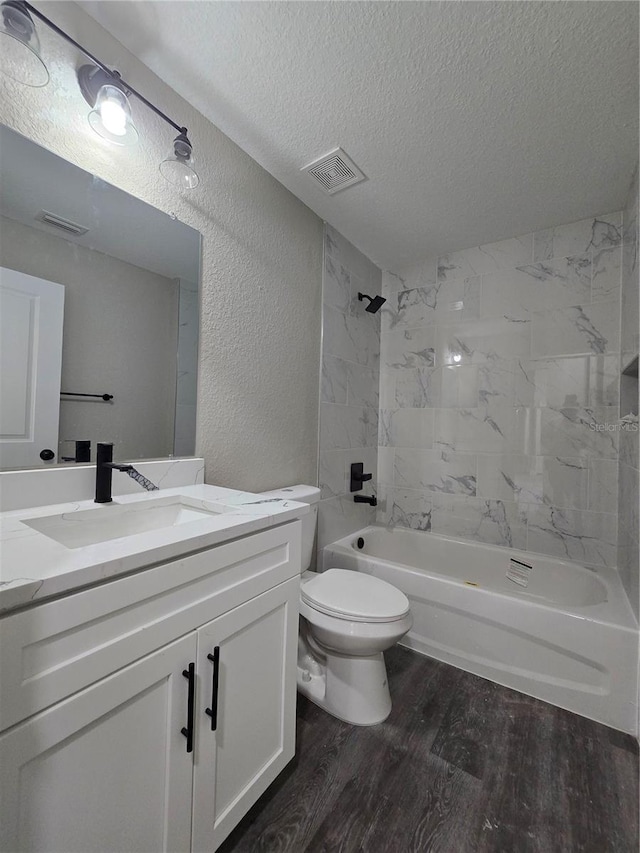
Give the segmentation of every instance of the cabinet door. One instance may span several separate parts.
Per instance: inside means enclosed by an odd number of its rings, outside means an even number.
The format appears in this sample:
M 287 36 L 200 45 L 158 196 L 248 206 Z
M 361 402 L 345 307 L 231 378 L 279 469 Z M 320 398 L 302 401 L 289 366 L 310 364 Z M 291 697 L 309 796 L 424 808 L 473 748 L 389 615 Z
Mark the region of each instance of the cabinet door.
M 188 681 L 182 672 L 195 662 L 196 640 L 195 632 L 146 657 L 6 732 L 0 739 L 0 850 L 5 851 L 41 851 L 45 853 L 82 853 L 184 851 L 189 850 L 193 755 L 186 752 L 186 739 L 181 730 L 188 722 Z
M 294 755 L 299 578 L 293 578 L 202 627 L 198 632 L 198 663 L 199 681 L 192 837 L 194 851 L 210 853 L 217 848 L 228 834 Z M 208 656 L 215 657 L 218 648 L 217 709 L 213 683 L 216 668 Z M 207 714 L 206 709 L 212 710 L 217 719 Z

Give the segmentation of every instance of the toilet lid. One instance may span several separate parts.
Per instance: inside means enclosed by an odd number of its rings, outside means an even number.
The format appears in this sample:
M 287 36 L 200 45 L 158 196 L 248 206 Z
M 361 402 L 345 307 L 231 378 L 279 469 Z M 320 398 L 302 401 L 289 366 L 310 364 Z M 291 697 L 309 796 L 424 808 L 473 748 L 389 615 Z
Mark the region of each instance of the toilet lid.
M 403 593 L 392 585 L 372 576 L 353 571 L 332 568 L 303 583 L 301 587 L 301 599 L 315 610 L 346 619 L 358 621 L 377 622 L 394 621 L 403 618 L 409 611 L 409 601 Z

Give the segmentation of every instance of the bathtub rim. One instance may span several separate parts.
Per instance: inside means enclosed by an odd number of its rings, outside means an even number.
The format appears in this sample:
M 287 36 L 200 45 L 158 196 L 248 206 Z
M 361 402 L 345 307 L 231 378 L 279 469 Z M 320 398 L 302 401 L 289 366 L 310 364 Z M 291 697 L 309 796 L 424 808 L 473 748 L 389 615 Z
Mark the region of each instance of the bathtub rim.
M 337 550 L 361 560 L 370 560 L 420 576 L 429 576 L 440 582 L 475 592 L 473 594 L 497 596 L 508 601 L 515 600 L 544 610 L 589 622 L 598 622 L 638 633 L 639 626 L 617 570 L 612 568 L 589 568 L 580 564 L 536 552 L 530 552 L 434 533 L 400 527 L 389 528 L 383 525 L 374 524 L 358 530 L 323 547 L 322 572 L 330 568 L 325 559 L 328 552 Z M 563 605 L 552 605 L 546 602 L 481 587 L 474 588 L 467 585 L 460 579 L 430 570 L 426 570 L 403 563 L 364 553 L 353 548 L 352 543 L 356 538 L 372 532 L 384 532 L 400 534 L 426 535 L 439 540 L 482 549 L 513 554 L 523 559 L 542 559 L 568 569 L 595 574 L 607 589 L 608 601 L 573 608 Z

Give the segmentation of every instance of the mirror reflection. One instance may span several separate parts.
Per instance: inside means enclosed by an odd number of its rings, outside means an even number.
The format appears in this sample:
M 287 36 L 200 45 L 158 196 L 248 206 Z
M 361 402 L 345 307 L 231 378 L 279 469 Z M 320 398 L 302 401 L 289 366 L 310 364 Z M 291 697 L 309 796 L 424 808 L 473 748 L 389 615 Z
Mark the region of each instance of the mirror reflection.
M 199 313 L 200 233 L 81 169 L 4 127 L 0 127 L 0 465 L 1 469 L 94 461 L 97 441 L 113 442 L 118 461 L 194 454 Z

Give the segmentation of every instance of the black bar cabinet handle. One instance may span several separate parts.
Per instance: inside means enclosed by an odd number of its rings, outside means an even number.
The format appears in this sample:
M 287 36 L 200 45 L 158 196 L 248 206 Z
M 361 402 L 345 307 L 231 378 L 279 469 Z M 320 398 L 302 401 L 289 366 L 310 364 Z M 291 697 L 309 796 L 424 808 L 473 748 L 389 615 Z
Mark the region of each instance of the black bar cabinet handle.
M 188 695 L 187 718 L 187 726 L 181 729 L 181 733 L 186 737 L 187 741 L 186 749 L 187 753 L 191 753 L 193 749 L 194 713 L 195 687 L 195 663 L 190 663 L 187 668 L 182 673 L 184 677 L 188 679 Z
M 217 727 L 218 701 L 219 673 L 220 651 L 220 646 L 215 646 L 213 654 L 208 654 L 207 657 L 213 664 L 212 685 L 212 689 L 211 708 L 206 708 L 205 713 L 211 717 L 211 731 L 216 731 Z

